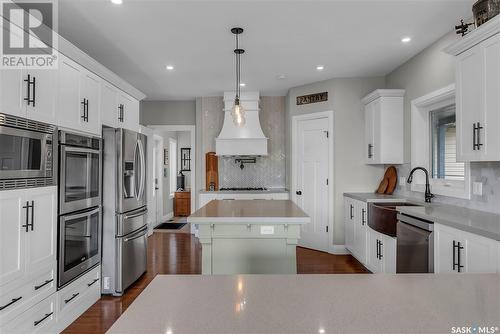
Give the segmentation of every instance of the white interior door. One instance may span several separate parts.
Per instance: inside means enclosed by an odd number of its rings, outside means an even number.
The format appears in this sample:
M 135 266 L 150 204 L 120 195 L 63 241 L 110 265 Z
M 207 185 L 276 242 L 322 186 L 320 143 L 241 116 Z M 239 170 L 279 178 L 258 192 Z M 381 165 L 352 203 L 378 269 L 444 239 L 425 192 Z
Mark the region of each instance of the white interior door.
M 154 179 L 155 187 L 155 191 L 154 195 L 156 200 L 156 208 L 155 215 L 156 217 L 155 226 L 162 223 L 163 215 L 163 181 L 162 183 L 163 175 L 163 139 L 160 135 L 155 135 L 155 147 L 154 149 L 155 153 L 154 172 L 155 174 Z
M 296 197 L 295 195 L 297 205 L 303 209 L 311 218 L 311 223 L 302 226 L 301 237 L 298 244 L 304 247 L 325 251 L 329 250 L 328 212 L 329 204 L 329 153 L 329 124 L 328 117 L 305 120 L 299 120 L 297 124 L 296 153 Z

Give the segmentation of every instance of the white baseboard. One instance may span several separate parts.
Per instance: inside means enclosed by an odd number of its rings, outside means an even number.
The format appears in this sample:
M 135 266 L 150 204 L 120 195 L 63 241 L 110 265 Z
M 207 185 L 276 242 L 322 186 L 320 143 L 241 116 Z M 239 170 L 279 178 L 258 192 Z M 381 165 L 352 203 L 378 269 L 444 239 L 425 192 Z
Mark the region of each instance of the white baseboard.
M 331 255 L 332 254 L 339 255 L 346 255 L 351 253 L 346 249 L 345 245 L 333 245 L 330 250 Z

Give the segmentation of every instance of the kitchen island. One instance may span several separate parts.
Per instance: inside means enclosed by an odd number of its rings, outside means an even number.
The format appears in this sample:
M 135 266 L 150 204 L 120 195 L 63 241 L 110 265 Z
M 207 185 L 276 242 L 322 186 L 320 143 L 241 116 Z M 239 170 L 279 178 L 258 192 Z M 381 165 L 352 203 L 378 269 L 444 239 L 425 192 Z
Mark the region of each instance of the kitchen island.
M 405 275 L 260 275 L 210 276 L 157 276 L 144 291 L 112 326 L 108 333 L 185 333 L 274 333 L 453 333 L 458 328 L 470 328 L 470 333 L 494 333 L 500 325 L 500 274 L 469 274 L 465 275 L 449 274 L 409 274 Z
M 310 218 L 297 206 L 291 200 L 213 200 L 188 217 L 187 221 L 192 224 L 199 224 L 199 239 L 202 245 L 202 274 L 206 275 L 219 274 L 296 274 L 296 248 L 300 235 L 300 226 L 310 222 Z

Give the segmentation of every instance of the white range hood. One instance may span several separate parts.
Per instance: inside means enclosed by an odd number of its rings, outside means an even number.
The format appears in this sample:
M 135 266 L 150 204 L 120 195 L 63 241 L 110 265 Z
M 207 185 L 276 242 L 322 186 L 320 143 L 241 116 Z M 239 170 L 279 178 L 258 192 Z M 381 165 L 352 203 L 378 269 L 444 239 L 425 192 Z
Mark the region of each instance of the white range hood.
M 231 110 L 234 105 L 235 92 L 225 92 L 224 97 L 225 115 L 223 127 L 219 135 L 216 139 L 216 155 L 221 156 L 264 156 L 268 155 L 268 138 L 265 137 L 260 124 L 259 113 L 259 92 L 249 92 L 241 93 L 240 102 L 245 112 L 246 124 L 241 127 L 236 126 L 231 115 Z

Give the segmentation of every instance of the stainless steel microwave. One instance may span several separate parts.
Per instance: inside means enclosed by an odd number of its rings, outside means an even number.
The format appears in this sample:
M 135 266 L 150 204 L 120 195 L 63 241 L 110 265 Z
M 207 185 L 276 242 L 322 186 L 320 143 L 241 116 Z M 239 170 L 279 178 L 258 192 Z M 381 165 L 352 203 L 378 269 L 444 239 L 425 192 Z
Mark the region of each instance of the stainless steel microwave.
M 57 176 L 55 172 L 56 168 L 57 129 L 55 126 L 5 114 L 0 113 L 0 190 L 44 186 L 56 184 Z

